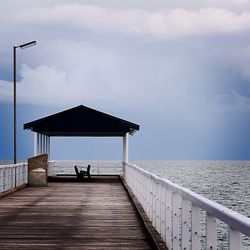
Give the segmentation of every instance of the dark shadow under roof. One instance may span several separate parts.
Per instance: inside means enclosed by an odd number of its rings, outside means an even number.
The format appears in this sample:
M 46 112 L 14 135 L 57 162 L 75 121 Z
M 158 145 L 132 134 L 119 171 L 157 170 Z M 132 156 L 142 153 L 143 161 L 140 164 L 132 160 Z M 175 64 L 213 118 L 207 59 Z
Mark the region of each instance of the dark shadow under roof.
M 130 122 L 110 115 L 87 107 L 82 105 L 69 109 L 43 118 L 24 124 L 24 129 L 30 130 L 50 136 L 124 136 L 125 133 L 129 133 L 132 134 L 138 130 L 139 130 L 139 125 Z

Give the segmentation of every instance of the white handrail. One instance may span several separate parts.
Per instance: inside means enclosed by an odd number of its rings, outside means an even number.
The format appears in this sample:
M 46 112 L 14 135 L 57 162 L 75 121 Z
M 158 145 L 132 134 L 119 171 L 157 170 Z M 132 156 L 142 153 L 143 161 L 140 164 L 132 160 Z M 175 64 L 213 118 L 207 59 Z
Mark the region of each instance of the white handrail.
M 4 165 L 0 165 L 0 193 L 5 192 L 9 190 L 13 189 L 24 184 L 27 184 L 27 164 L 25 163 L 20 163 L 16 164 L 12 164 Z
M 166 179 L 161 178 L 135 165 L 129 164 L 124 164 L 124 178 L 129 186 L 132 190 L 143 207 L 147 215 L 156 229 L 161 235 L 169 249 L 189 249 L 190 245 L 192 249 L 201 249 L 201 237 L 200 232 L 201 228 L 200 215 L 200 208 L 206 212 L 206 249 L 217 249 L 216 218 L 228 225 L 229 231 L 229 240 L 228 245 L 229 249 L 239 250 L 241 246 L 241 233 L 250 237 L 250 219 L 221 205 L 206 198 L 174 183 Z M 182 205 L 179 205 L 178 196 L 182 201 Z M 179 229 L 181 232 L 181 237 L 179 237 Z

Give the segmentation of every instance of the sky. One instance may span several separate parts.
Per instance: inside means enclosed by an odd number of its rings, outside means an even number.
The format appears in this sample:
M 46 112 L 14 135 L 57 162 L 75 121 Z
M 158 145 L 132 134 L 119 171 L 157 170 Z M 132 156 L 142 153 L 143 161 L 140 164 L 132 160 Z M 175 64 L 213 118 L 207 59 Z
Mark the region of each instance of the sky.
M 140 131 L 130 138 L 130 159 L 139 160 L 246 160 L 250 158 L 250 0 L 223 0 L 219 1 L 179 0 L 172 1 L 158 0 L 153 1 L 145 0 L 122 1 L 108 0 L 104 1 L 48 0 L 9 0 L 0 4 L 0 159 L 11 160 L 13 155 L 13 47 L 36 39 L 37 45 L 24 50 L 17 48 L 17 158 L 22 161 L 33 155 L 33 132 L 23 130 L 23 124 L 31 121 L 81 104 L 130 121 L 140 125 Z M 51 138 L 51 159 L 122 159 L 122 138 L 88 138 Z

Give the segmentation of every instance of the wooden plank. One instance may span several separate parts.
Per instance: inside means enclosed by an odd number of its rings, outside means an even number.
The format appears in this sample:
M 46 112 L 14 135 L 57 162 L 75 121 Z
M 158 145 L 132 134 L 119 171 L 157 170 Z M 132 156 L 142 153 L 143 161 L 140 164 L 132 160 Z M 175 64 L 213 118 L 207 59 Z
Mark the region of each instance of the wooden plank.
M 147 234 L 134 206 L 128 196 L 118 177 L 112 177 L 103 181 L 94 179 L 79 183 L 70 182 L 64 183 L 51 183 L 46 187 L 36 188 L 28 187 L 3 198 L 0 201 L 0 249 L 77 249 L 81 248 L 88 249 L 156 249 L 149 241 Z

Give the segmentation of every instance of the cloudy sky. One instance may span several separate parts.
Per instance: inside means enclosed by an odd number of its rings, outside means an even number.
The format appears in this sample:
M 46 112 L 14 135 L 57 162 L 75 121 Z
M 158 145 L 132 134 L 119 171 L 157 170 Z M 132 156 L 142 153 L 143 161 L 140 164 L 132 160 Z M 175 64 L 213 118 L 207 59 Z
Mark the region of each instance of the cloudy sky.
M 18 148 L 18 159 L 25 159 L 33 154 L 33 136 L 31 132 L 22 130 L 23 123 L 82 104 L 140 124 L 142 129 L 130 139 L 130 154 L 132 159 L 250 159 L 250 0 L 203 0 L 183 0 L 167 1 L 163 0 L 103 1 L 67 1 L 45 0 L 29 1 L 8 0 L 1 4 L 0 13 L 0 152 L 0 159 L 13 159 L 13 113 L 12 54 L 13 46 L 36 40 L 38 45 L 25 50 L 17 49 L 17 56 Z M 121 139 L 87 138 L 52 138 L 52 158 L 57 159 L 121 159 Z

